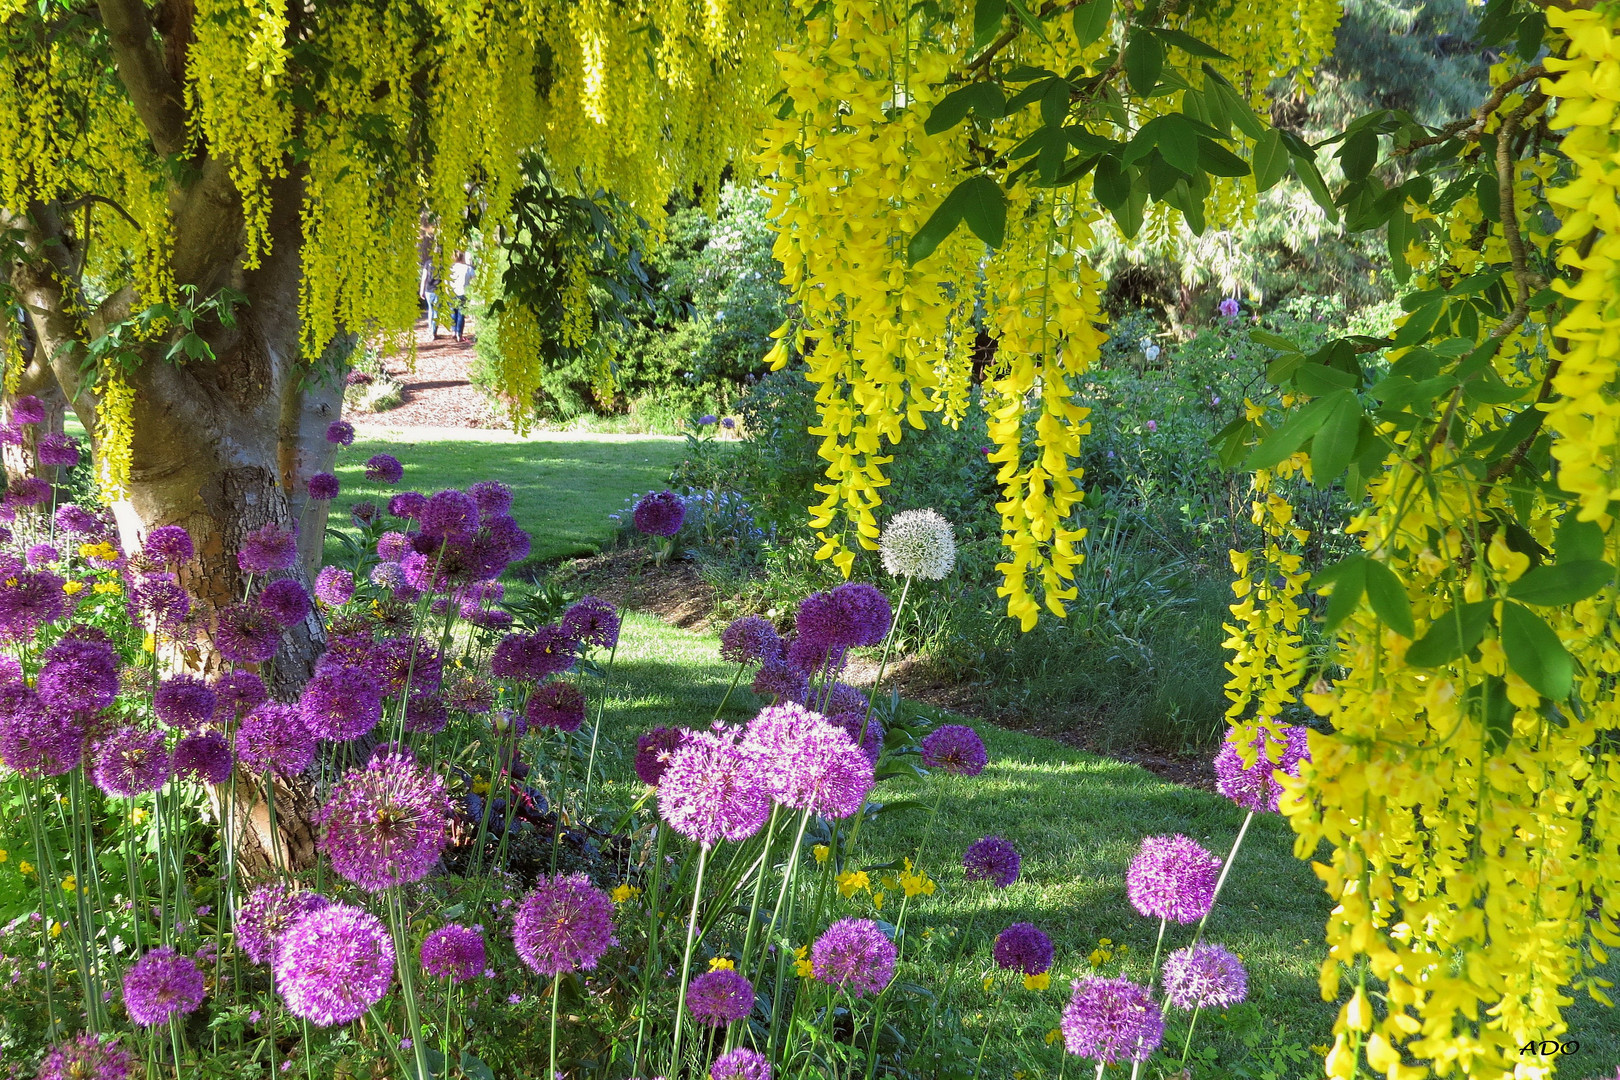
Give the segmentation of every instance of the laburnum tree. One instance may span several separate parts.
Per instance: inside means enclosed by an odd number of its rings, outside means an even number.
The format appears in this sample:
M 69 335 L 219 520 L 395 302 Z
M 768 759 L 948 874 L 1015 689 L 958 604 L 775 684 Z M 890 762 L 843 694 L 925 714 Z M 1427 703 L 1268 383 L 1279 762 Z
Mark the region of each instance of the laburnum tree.
M 200 551 L 184 583 L 207 607 L 242 597 L 236 553 L 243 536 L 260 525 L 299 526 L 307 570 L 318 566 L 325 504 L 306 505 L 305 481 L 333 460 L 324 432 L 339 410 L 343 364 L 357 337 L 405 349 L 415 320 L 423 223 L 433 231 L 441 261 L 475 231 L 491 240 L 513 230 L 513 196 L 537 157 L 584 194 L 608 188 L 654 230 L 671 191 L 713 190 L 735 147 L 748 144 L 770 94 L 772 55 L 787 14 L 767 4 L 454 3 L 437 0 L 105 0 L 5 0 L 0 6 L 0 201 L 10 298 L 26 312 L 32 355 L 25 358 L 22 333 L 8 333 L 7 389 L 73 408 L 90 433 L 101 488 L 116 509 L 127 547 L 156 525 L 184 525 Z M 294 679 L 314 652 L 314 624 L 284 648 L 278 675 Z

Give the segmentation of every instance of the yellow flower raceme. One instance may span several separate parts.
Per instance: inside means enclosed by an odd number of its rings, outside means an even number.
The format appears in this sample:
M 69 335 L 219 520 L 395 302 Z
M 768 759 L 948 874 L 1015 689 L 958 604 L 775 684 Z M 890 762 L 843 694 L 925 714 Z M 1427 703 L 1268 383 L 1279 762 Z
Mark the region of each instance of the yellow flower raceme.
M 868 874 L 864 871 L 846 871 L 839 874 L 836 879 L 837 887 L 840 894 L 846 898 L 851 898 L 858 892 L 869 889 L 870 883 Z

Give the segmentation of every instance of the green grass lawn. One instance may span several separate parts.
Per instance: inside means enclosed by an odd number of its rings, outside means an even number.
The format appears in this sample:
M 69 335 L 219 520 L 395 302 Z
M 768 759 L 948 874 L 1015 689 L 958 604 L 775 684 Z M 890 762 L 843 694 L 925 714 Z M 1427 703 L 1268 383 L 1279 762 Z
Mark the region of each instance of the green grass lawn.
M 513 487 L 513 514 L 535 539 L 530 559 L 544 561 L 596 553 L 609 535 L 609 513 L 622 509 L 628 496 L 662 486 L 683 452 L 684 440 L 660 436 L 539 433 L 525 438 L 488 430 L 372 426 L 359 427 L 355 444 L 340 451 L 335 470 L 343 487 L 332 525 L 348 528 L 347 508 L 356 501 L 371 500 L 384 509 L 389 495 L 412 488 L 428 493 L 447 487 L 464 487 L 481 480 L 496 479 Z M 391 489 L 365 479 L 364 462 L 378 452 L 392 454 L 405 464 L 403 484 Z M 329 541 L 328 558 L 336 558 L 338 549 Z
M 1225 799 L 1161 781 L 1141 768 L 1067 748 L 1056 742 L 975 722 L 990 751 L 990 764 L 979 777 L 886 782 L 881 800 L 941 801 L 931 832 L 926 810 L 889 816 L 863 833 L 857 866 L 919 856 L 940 887 L 934 895 L 916 900 L 909 920 L 918 945 L 900 979 L 928 988 L 943 984 L 950 931 L 971 932 L 977 948 L 959 969 L 957 1003 L 936 1028 L 932 1042 L 969 1068 L 987 1031 L 984 1076 L 1023 1080 L 1059 1076 L 1064 1055 L 1044 1038 L 1056 1026 L 1072 977 L 1094 970 L 1089 958 L 1107 938 L 1114 956 L 1097 971 L 1146 979 L 1158 925 L 1133 913 L 1125 895 L 1124 874 L 1135 848 L 1146 835 L 1182 832 L 1224 857 L 1242 813 Z M 1250 1001 L 1226 1014 L 1201 1017 L 1195 1044 L 1217 1056 L 1197 1070 L 1197 1078 L 1307 1078 L 1321 1075 L 1319 1047 L 1328 1044 L 1335 1007 L 1322 1001 L 1316 988 L 1328 902 L 1308 865 L 1292 857 L 1292 832 L 1276 814 L 1255 820 L 1206 934 L 1241 955 L 1250 973 Z M 339 459 L 346 497 L 382 500 L 388 493 L 365 484 L 361 464 L 371 453 L 392 452 L 407 463 L 406 487 L 428 491 L 490 478 L 514 487 L 516 517 L 534 536 L 536 554 L 592 551 L 609 537 L 607 515 L 631 493 L 660 485 L 681 452 L 675 439 L 569 435 L 520 440 L 479 432 L 381 437 L 369 432 Z M 603 797 L 612 805 L 627 807 L 643 791 L 630 769 L 636 735 L 656 725 L 706 725 L 720 703 L 735 669 L 719 660 L 715 635 L 678 629 L 648 615 L 627 615 L 602 740 Z M 1058 952 L 1050 989 L 992 994 L 982 989 L 990 937 L 1013 921 L 1034 921 L 1052 936 Z M 1582 1049 L 1562 1062 L 1561 1074 L 1580 1078 L 1613 1068 L 1620 1055 L 1615 1014 L 1584 1000 L 1571 1010 L 1571 1033 Z M 959 856 L 967 844 L 990 833 L 1006 837 L 1024 856 L 1021 880 L 1003 892 L 964 882 Z M 895 895 L 879 913 L 866 894 L 838 903 L 833 914 L 894 918 Z M 896 1023 L 914 1038 L 928 1013 L 925 999 L 912 997 Z M 744 687 L 731 697 L 725 715 L 741 720 L 760 704 Z M 1172 928 L 1166 949 L 1187 944 L 1191 928 Z M 1068 1074 L 1089 1076 L 1091 1070 L 1068 1063 Z

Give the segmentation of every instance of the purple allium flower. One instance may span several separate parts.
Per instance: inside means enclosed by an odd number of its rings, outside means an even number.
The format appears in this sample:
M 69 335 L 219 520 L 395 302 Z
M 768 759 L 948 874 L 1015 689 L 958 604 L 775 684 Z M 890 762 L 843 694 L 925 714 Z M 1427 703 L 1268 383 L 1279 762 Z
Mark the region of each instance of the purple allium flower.
M 283 630 L 271 615 L 257 604 L 237 603 L 221 609 L 218 615 L 215 642 L 216 648 L 224 660 L 241 663 L 255 663 L 269 660 L 275 655 Z
M 468 491 L 476 501 L 481 515 L 486 517 L 509 513 L 513 502 L 513 493 L 509 487 L 496 481 L 483 481 L 472 484 Z
M 318 817 L 324 829 L 319 848 L 327 854 L 335 871 L 345 878 L 371 891 L 420 880 L 428 874 L 449 842 L 448 801 L 441 778 L 401 755 L 386 754 L 374 757 L 363 769 L 351 771 L 336 783 Z
M 351 507 L 351 518 L 359 527 L 367 527 L 378 519 L 378 511 L 376 505 L 368 501 L 356 502 Z
M 377 483 L 392 484 L 397 483 L 403 478 L 403 467 L 397 458 L 387 454 L 376 454 L 365 463 L 365 474 L 368 480 Z
M 491 660 L 491 671 L 496 677 L 530 680 L 538 680 L 564 672 L 573 666 L 577 657 L 577 642 L 559 626 L 546 625 L 529 634 L 511 634 L 503 638 L 496 647 Z
M 783 658 L 790 669 L 804 677 L 823 677 L 841 672 L 846 664 L 847 650 L 841 646 L 828 646 L 821 638 L 796 634 L 787 644 Z
M 165 740 L 162 731 L 145 732 L 127 725 L 119 728 L 95 745 L 92 774 L 96 785 L 109 794 L 129 798 L 157 790 L 170 778 L 171 758 L 164 745 Z
M 1026 976 L 1043 974 L 1051 967 L 1054 957 L 1054 948 L 1048 936 L 1033 924 L 1026 922 L 1019 922 L 1010 925 L 996 937 L 993 947 L 993 958 L 1002 969 L 1016 971 Z
M 297 548 L 295 530 L 282 530 L 272 521 L 244 537 L 238 555 L 238 562 L 242 570 L 255 575 L 262 575 L 290 569 L 297 562 Z
M 315 595 L 323 603 L 331 607 L 341 607 L 352 598 L 355 588 L 355 581 L 351 572 L 334 566 L 329 566 L 321 569 L 317 575 L 315 583 Z
M 979 774 L 988 762 L 987 753 L 982 741 L 973 729 L 964 725 L 942 725 L 923 739 L 920 744 L 923 764 L 955 775 L 972 777 Z
M 347 422 L 338 419 L 329 424 L 326 433 L 326 440 L 330 443 L 347 447 L 353 443 L 355 436 L 354 427 Z
M 697 423 L 700 426 L 709 426 L 717 423 L 717 417 L 712 414 L 704 414 L 698 418 Z
M 407 520 L 419 518 L 428 505 L 428 497 L 419 492 L 415 491 L 406 491 L 391 496 L 387 504 L 387 511 L 390 516 Z
M 258 602 L 283 628 L 289 628 L 305 620 L 312 611 L 311 600 L 303 585 L 294 578 L 280 578 L 266 584 L 258 598 Z
M 102 1036 L 89 1032 L 82 1032 L 71 1041 L 59 1044 L 52 1049 L 41 1064 L 36 1080 L 130 1080 L 134 1076 L 135 1060 L 131 1053 L 119 1044 L 118 1038 Z
M 1128 894 L 1133 907 L 1142 915 L 1182 924 L 1195 922 L 1207 914 L 1212 906 L 1215 886 L 1222 864 L 1220 859 L 1186 836 L 1177 834 L 1172 836 L 1151 836 L 1144 839 L 1127 872 Z
M 235 942 L 253 963 L 264 964 L 272 961 L 282 935 L 304 915 L 323 909 L 331 903 L 327 898 L 313 891 L 294 891 L 294 886 L 283 880 L 274 880 L 254 888 L 236 914 L 235 927 Z
M 223 726 L 230 725 L 243 715 L 268 699 L 268 694 L 262 681 L 256 674 L 246 671 L 234 671 L 224 675 L 215 683 L 216 703 L 214 722 Z
M 832 725 L 822 716 L 794 703 L 781 703 L 764 708 L 747 726 L 743 742 L 744 751 L 755 759 L 757 776 L 773 799 L 793 809 L 810 809 L 827 818 L 845 818 L 858 811 L 874 781 L 873 763 L 843 730 Z
M 868 693 L 841 681 L 834 681 L 817 695 L 818 711 L 830 717 L 843 713 L 859 713 L 863 715 L 868 711 L 869 698 Z
M 396 531 L 390 531 L 382 534 L 377 541 L 377 553 L 380 560 L 386 562 L 398 562 L 412 550 L 410 536 L 404 533 Z
M 80 458 L 80 450 L 78 442 L 66 434 L 59 432 L 51 432 L 42 436 L 36 446 L 40 463 L 46 466 L 73 468 L 78 465 Z
M 976 841 L 966 849 L 963 860 L 966 881 L 992 881 L 997 888 L 1007 888 L 1017 880 L 1021 865 L 1021 857 L 1011 844 L 1001 837 L 992 835 Z
M 1300 763 L 1309 757 L 1305 739 L 1309 729 L 1295 726 L 1283 729 L 1283 741 L 1278 761 L 1272 762 L 1267 746 L 1275 740 L 1264 727 L 1257 730 L 1251 743 L 1255 756 L 1253 765 L 1244 767 L 1240 748 L 1228 739 L 1217 753 L 1213 762 L 1217 791 L 1245 809 L 1258 812 L 1277 811 L 1283 788 L 1275 779 L 1276 771 L 1297 777 Z
M 442 591 L 448 583 L 448 575 L 441 566 L 436 566 L 437 560 L 433 557 L 413 551 L 406 554 L 399 564 L 407 586 L 417 593 Z
M 637 776 L 647 785 L 656 787 L 667 769 L 672 756 L 685 742 L 690 733 L 681 728 L 657 727 L 637 738 L 634 768 Z
M 203 975 L 191 958 L 165 946 L 151 949 L 124 974 L 123 987 L 125 1006 L 131 1018 L 139 1025 L 149 1027 L 165 1022 L 173 1014 L 187 1014 L 196 1010 L 201 1004 L 205 994 L 205 983 Z
M 398 592 L 410 588 L 406 581 L 404 572 L 400 563 L 391 561 L 382 561 L 372 568 L 369 577 L 372 584 Z
M 1236 319 L 1240 312 L 1239 300 L 1231 297 L 1226 297 L 1218 305 L 1219 314 L 1224 318 L 1231 320 Z
M 735 419 L 731 417 L 726 417 L 721 419 L 721 426 L 728 430 L 735 429 L 736 425 Z
M 714 1062 L 710 1070 L 710 1080 L 772 1080 L 772 1068 L 767 1059 L 756 1051 L 747 1047 L 739 1047 L 723 1055 Z
M 213 719 L 217 704 L 217 695 L 214 689 L 200 679 L 189 675 L 181 674 L 164 679 L 155 690 L 153 700 L 154 711 L 158 719 L 168 726 L 189 731 L 197 730 Z
M 478 530 L 480 517 L 478 504 L 471 496 L 459 490 L 451 489 L 437 492 L 427 500 L 419 516 L 422 534 L 442 540 L 469 536 Z
M 0 427 L 0 445 L 22 446 L 24 442 L 24 436 L 21 426 L 13 423 L 8 423 Z
M 448 713 L 443 699 L 438 693 L 417 693 L 410 696 L 407 702 L 403 726 L 405 731 L 414 733 L 435 734 L 443 731 L 448 723 Z
M 1165 960 L 1161 976 L 1167 998 L 1173 1006 L 1187 1011 L 1204 1008 L 1226 1008 L 1244 1001 L 1247 990 L 1246 971 L 1238 958 L 1221 946 L 1213 944 L 1202 944 L 1173 952 Z
M 678 533 L 684 521 L 686 510 L 684 501 L 672 491 L 666 490 L 661 492 L 644 494 L 636 503 L 633 512 L 633 520 L 636 528 L 644 534 L 657 536 L 670 537 Z
M 216 785 L 222 783 L 229 777 L 232 770 L 232 756 L 223 736 L 213 731 L 181 738 L 176 745 L 173 754 L 173 767 L 177 775 L 205 784 Z
M 541 975 L 554 975 L 581 969 L 592 970 L 611 945 L 615 944 L 612 901 L 604 891 L 593 886 L 585 874 L 575 873 L 541 878 L 520 904 L 514 919 L 514 942 L 519 956 L 530 969 Z
M 506 562 L 516 562 L 529 556 L 531 547 L 531 539 L 528 533 L 520 527 L 514 519 L 507 515 L 494 515 L 485 524 L 491 542 L 499 547 Z
M 69 772 L 80 764 L 83 755 L 84 729 L 71 713 L 57 714 L 48 709 L 34 690 L 17 680 L 0 686 L 0 758 L 9 768 L 28 776 L 56 776 Z
M 1072 983 L 1073 995 L 1063 1013 L 1060 1025 L 1068 1052 L 1110 1064 L 1122 1060 L 1143 1061 L 1157 1048 L 1163 1037 L 1163 1022 L 1160 1010 L 1148 989 L 1123 978 L 1110 979 L 1094 977 Z
M 892 623 L 892 608 L 883 593 L 870 583 L 848 582 L 831 589 L 831 595 L 837 604 L 841 615 L 842 625 L 840 636 L 835 644 L 852 647 L 881 645 Z
M 1157 429 L 1157 421 L 1150 419 L 1145 422 L 1144 427 L 1150 433 L 1156 433 Z
M 709 848 L 721 839 L 738 842 L 755 834 L 766 820 L 770 809 L 770 794 L 760 774 L 759 762 L 742 744 L 735 729 L 692 733 L 674 754 L 658 784 L 658 807 L 663 818 L 676 832 Z
M 62 591 L 65 579 L 45 569 L 10 574 L 0 580 L 0 636 L 15 641 L 30 639 L 46 624 L 62 619 L 73 606 L 71 598 Z
M 736 971 L 722 968 L 702 974 L 691 980 L 687 993 L 687 1006 L 698 1023 L 719 1027 L 744 1018 L 753 1010 L 754 990 L 750 981 Z
M 829 985 L 843 988 L 854 997 L 880 993 L 893 978 L 897 949 L 873 920 L 846 918 L 833 923 L 817 940 L 810 950 L 812 973 L 817 980 Z
M 781 639 L 770 622 L 760 616 L 746 616 L 733 621 L 721 632 L 720 659 L 733 663 L 742 664 L 759 664 L 781 655 L 783 647 Z
M 484 677 L 468 672 L 449 683 L 444 694 L 445 703 L 448 708 L 468 714 L 487 714 L 494 705 L 494 688 Z
M 319 666 L 299 697 L 299 711 L 305 727 L 314 737 L 342 741 L 354 739 L 371 731 L 381 719 L 383 687 L 374 673 L 355 666 L 324 664 Z
M 752 681 L 751 686 L 754 693 L 761 696 L 773 696 L 780 701 L 803 701 L 809 694 L 808 677 L 782 659 L 769 659 L 764 662 Z
M 150 530 L 141 549 L 142 555 L 151 562 L 160 565 L 173 565 L 187 562 L 194 557 L 195 551 L 193 541 L 186 529 L 177 525 L 166 525 Z
M 405 693 L 409 678 L 409 688 L 414 692 L 436 691 L 442 680 L 443 659 L 438 647 L 406 636 L 400 636 L 377 643 L 373 653 L 372 662 L 375 673 L 383 682 L 385 695 L 390 696 Z
M 57 548 L 47 543 L 41 543 L 29 547 L 26 553 L 26 560 L 29 566 L 37 566 L 56 562 L 59 558 L 60 554 Z
M 167 574 L 143 577 L 130 588 L 129 599 L 137 618 L 152 618 L 156 633 L 172 638 L 178 636 L 191 612 L 191 599 L 189 594 Z
M 841 730 L 855 742 L 875 766 L 882 753 L 885 736 L 885 732 L 882 722 L 875 716 L 868 718 L 864 704 L 860 711 L 841 713 L 830 717 L 829 721 Z
M 58 531 L 76 535 L 87 535 L 99 532 L 102 527 L 101 523 L 88 511 L 76 504 L 67 503 L 58 507 L 55 516 L 55 523 Z
M 465 982 L 476 978 L 486 968 L 486 949 L 482 934 L 463 925 L 452 923 L 430 932 L 424 940 L 421 949 L 421 962 L 427 972 L 436 977 L 447 978 L 454 982 Z
M 257 775 L 272 769 L 284 776 L 297 775 L 307 769 L 313 760 L 317 742 L 306 727 L 297 708 L 277 702 L 266 701 L 251 710 L 241 721 L 236 734 L 236 755 L 244 769 Z
M 570 682 L 554 681 L 542 685 L 531 693 L 526 709 L 526 717 L 532 726 L 550 728 L 570 732 L 578 730 L 585 718 L 586 706 L 584 695 L 576 685 Z
M 50 500 L 53 488 L 49 482 L 37 477 L 24 476 L 13 479 L 8 488 L 7 498 L 14 504 L 20 506 L 32 506 L 39 505 Z
M 46 418 L 46 409 L 41 399 L 35 395 L 22 395 L 14 400 L 11 411 L 11 423 L 22 425 L 32 425 L 42 423 Z
M 36 681 L 39 696 L 46 706 L 58 713 L 95 713 L 110 706 L 116 698 L 119 689 L 117 656 L 106 641 L 68 636 L 60 640 L 48 650 Z
M 319 501 L 329 501 L 336 498 L 340 491 L 340 484 L 338 478 L 330 472 L 320 472 L 308 478 L 306 487 L 309 498 Z
M 383 998 L 389 989 L 395 964 L 394 944 L 385 924 L 374 915 L 358 907 L 338 902 L 302 916 L 289 926 L 273 953 L 275 982 L 292 1014 L 322 1027 L 352 1022 Z
M 594 596 L 586 595 L 566 610 L 560 621 L 560 628 L 565 635 L 584 645 L 612 649 L 618 644 L 621 625 L 620 617 L 612 604 Z

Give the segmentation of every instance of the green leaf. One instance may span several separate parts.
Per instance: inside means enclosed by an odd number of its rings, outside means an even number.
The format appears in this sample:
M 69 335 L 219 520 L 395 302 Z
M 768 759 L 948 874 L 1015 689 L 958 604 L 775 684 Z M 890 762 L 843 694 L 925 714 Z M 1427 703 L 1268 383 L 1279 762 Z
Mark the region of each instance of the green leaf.
M 1163 46 L 1152 33 L 1138 31 L 1131 36 L 1125 50 L 1125 66 L 1128 81 L 1133 92 L 1139 97 L 1148 98 L 1158 83 L 1165 60 Z
M 1605 539 L 1601 527 L 1595 522 L 1579 520 L 1572 509 L 1563 518 L 1555 536 L 1554 548 L 1559 562 L 1601 559 L 1605 553 Z
M 1246 98 L 1236 90 L 1228 80 L 1206 61 L 1201 67 L 1204 73 L 1206 94 L 1213 98 L 1217 97 L 1225 107 L 1233 123 L 1251 140 L 1261 140 L 1269 130 L 1254 112 Z
M 1406 654 L 1406 663 L 1418 667 L 1436 667 L 1460 658 L 1478 645 L 1488 627 L 1492 605 L 1488 600 L 1462 605 L 1437 617 L 1430 625 L 1426 633 L 1409 648 Z
M 1208 138 L 1200 136 L 1198 142 L 1198 165 L 1206 172 L 1216 176 L 1239 177 L 1250 175 L 1250 165 L 1227 148 Z
M 1403 208 L 1397 208 L 1387 222 L 1386 244 L 1391 260 L 1391 267 L 1398 283 L 1405 284 L 1410 277 L 1410 268 L 1406 259 L 1406 249 L 1412 235 L 1411 222 Z
M 1249 470 L 1272 467 L 1291 456 L 1307 439 L 1315 435 L 1327 418 L 1334 403 L 1332 397 L 1316 399 L 1297 411 L 1279 428 L 1260 443 L 1251 453 L 1244 467 Z
M 1157 133 L 1156 146 L 1167 162 L 1179 171 L 1191 177 L 1199 169 L 1199 151 L 1198 136 L 1191 124 L 1182 114 L 1173 113 L 1160 118 L 1163 122 Z
M 1165 27 L 1155 27 L 1150 31 L 1167 44 L 1178 48 L 1192 56 L 1204 59 L 1231 60 L 1232 58 L 1189 34 L 1176 29 Z
M 1332 584 L 1324 617 L 1324 629 L 1331 633 L 1353 613 L 1366 588 L 1368 560 L 1363 556 L 1351 556 L 1333 568 L 1337 571 L 1325 582 L 1319 574 L 1312 582 L 1312 586 Z
M 1072 15 L 1077 47 L 1084 48 L 1099 39 L 1107 30 L 1111 19 L 1113 4 L 1112 0 L 1087 0 L 1075 8 Z
M 1251 340 L 1259 344 L 1287 353 L 1298 353 L 1302 352 L 1301 348 L 1291 340 L 1276 334 L 1260 329 L 1251 329 L 1248 335 Z
M 932 135 L 948 130 L 963 120 L 970 112 L 982 120 L 1002 117 L 1005 103 L 1004 95 L 999 85 L 992 82 L 976 82 L 953 91 L 938 102 L 925 122 L 925 131 Z
M 1295 384 L 1300 391 L 1313 397 L 1323 397 L 1335 391 L 1356 389 L 1360 381 L 1356 376 L 1348 372 L 1319 363 L 1307 363 L 1300 366 L 1294 374 Z
M 472 1080 L 495 1080 L 495 1075 L 492 1068 L 469 1051 L 463 1049 L 460 1060 L 460 1068 Z
M 1387 627 L 1409 639 L 1415 637 L 1415 627 L 1407 594 L 1398 576 L 1383 563 L 1369 559 L 1366 576 L 1366 588 L 1369 601 L 1374 611 Z
M 962 198 L 962 218 L 976 235 L 993 249 L 1002 245 L 1005 233 L 1006 211 L 1005 196 L 996 180 L 992 176 L 980 174 L 965 181 L 951 194 Z
M 1098 161 L 1093 182 L 1093 190 L 1099 202 L 1117 217 L 1129 197 L 1132 185 L 1131 177 L 1115 155 L 1107 154 Z
M 1314 485 L 1320 488 L 1328 487 L 1344 470 L 1352 459 L 1362 420 L 1362 405 L 1351 390 L 1339 390 L 1320 400 L 1331 403 L 1327 416 L 1312 440 L 1311 459 Z
M 1295 173 L 1331 222 L 1338 221 L 1338 210 L 1315 162 L 1314 157 L 1297 154 L 1293 155 Z
M 985 45 L 999 32 L 1007 7 L 1006 0 L 977 0 L 974 11 L 974 47 L 979 48 Z
M 1465 701 L 1479 708 L 1482 727 L 1485 735 L 1485 748 L 1487 754 L 1499 753 L 1511 739 L 1513 718 L 1516 710 L 1506 693 L 1506 682 L 1501 676 L 1491 676 L 1485 682 L 1469 688 L 1465 695 Z
M 1337 155 L 1347 179 L 1351 181 L 1357 181 L 1367 178 L 1376 162 L 1379 148 L 1378 136 L 1375 131 L 1364 129 L 1351 134 L 1341 147 Z
M 1502 605 L 1501 643 L 1510 668 L 1545 697 L 1558 701 L 1568 697 L 1573 684 L 1574 661 L 1555 633 L 1540 617 L 1521 605 L 1509 602 Z
M 908 244 L 908 259 L 912 264 L 928 257 L 955 229 L 962 221 L 962 206 L 954 189 L 942 201 L 930 217 L 911 239 Z
M 1252 154 L 1256 188 L 1260 191 L 1268 190 L 1286 176 L 1290 162 L 1290 158 L 1279 133 L 1274 129 L 1267 132 L 1255 145 Z
M 1429 302 L 1414 311 L 1396 332 L 1393 338 L 1394 347 L 1401 348 L 1413 346 L 1425 340 L 1439 319 L 1445 307 L 1444 298 Z
M 1061 129 L 1069 107 L 1071 87 L 1065 80 L 1053 80 L 1041 97 L 1040 108 L 1043 121 L 1049 128 Z
M 1615 568 L 1599 559 L 1577 559 L 1533 568 L 1511 584 L 1506 594 L 1515 600 L 1540 606 L 1559 607 L 1575 603 L 1594 594 L 1614 581 Z

